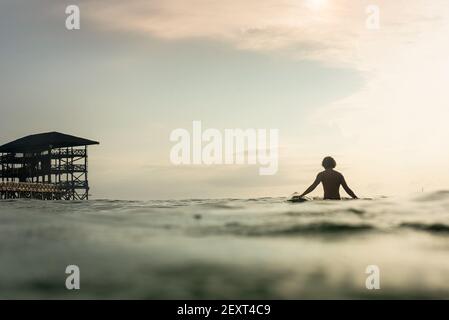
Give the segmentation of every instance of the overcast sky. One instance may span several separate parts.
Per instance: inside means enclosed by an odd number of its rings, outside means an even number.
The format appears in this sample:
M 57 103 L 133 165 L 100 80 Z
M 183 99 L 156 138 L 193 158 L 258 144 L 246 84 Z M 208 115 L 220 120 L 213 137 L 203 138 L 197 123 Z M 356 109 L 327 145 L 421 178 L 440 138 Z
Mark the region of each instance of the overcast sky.
M 101 145 L 90 147 L 90 182 L 94 198 L 136 199 L 281 196 L 305 189 L 315 176 L 323 156 L 333 155 L 352 188 L 362 196 L 391 195 L 449 188 L 448 118 L 449 114 L 449 2 L 445 0 L 359 0 L 230 0 L 226 1 L 186 0 L 100 0 L 96 1 L 0 0 L 0 144 L 32 133 L 58 131 L 100 141 Z M 279 173 L 273 176 L 258 176 L 258 166 L 174 166 L 169 162 L 170 132 L 178 127 L 191 130 L 192 120 L 201 120 L 204 128 L 275 128 L 280 130 Z M 65 28 L 65 7 L 70 4 L 78 4 L 81 11 L 81 30 L 69 31 Z M 380 30 L 366 29 L 366 7 L 374 3 L 380 8 Z

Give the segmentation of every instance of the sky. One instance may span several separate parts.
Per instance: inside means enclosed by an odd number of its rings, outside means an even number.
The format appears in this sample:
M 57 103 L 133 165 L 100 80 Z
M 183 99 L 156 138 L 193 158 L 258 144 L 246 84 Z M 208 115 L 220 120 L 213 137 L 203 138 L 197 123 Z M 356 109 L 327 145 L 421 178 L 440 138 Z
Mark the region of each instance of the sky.
M 445 189 L 449 186 L 448 116 L 449 90 L 449 2 L 445 0 L 168 0 L 100 0 L 94 1 L 0 0 L 0 144 L 33 133 L 58 131 L 100 141 L 101 145 L 89 147 L 89 179 L 93 198 L 130 199 L 213 198 L 232 197 L 287 196 L 295 191 L 302 192 L 313 180 L 324 156 L 333 155 L 351 188 L 360 196 L 396 195 Z M 279 172 L 272 176 L 260 176 L 257 165 L 196 165 L 174 166 L 170 161 L 170 133 L 177 128 L 192 130 L 193 120 L 201 120 L 204 128 L 254 128 L 279 129 Z M 78 5 L 81 13 L 81 29 L 69 31 L 65 27 L 65 7 L 72 4 Z M 367 29 L 368 5 L 376 5 L 379 10 L 379 29 Z M 322 194 L 319 187 L 313 195 Z

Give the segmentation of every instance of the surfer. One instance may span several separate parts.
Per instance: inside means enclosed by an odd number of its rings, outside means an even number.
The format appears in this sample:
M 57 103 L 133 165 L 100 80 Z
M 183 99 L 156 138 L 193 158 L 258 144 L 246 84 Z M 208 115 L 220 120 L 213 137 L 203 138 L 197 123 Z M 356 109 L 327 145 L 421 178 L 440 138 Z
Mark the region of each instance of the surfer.
M 354 192 L 350 189 L 345 180 L 344 176 L 340 173 L 334 170 L 336 166 L 336 162 L 333 158 L 328 156 L 323 159 L 322 166 L 326 169 L 319 173 L 314 181 L 311 186 L 306 189 L 298 198 L 301 198 L 313 191 L 321 182 L 323 184 L 324 194 L 324 199 L 333 200 L 340 200 L 339 189 L 341 185 L 348 195 L 355 199 L 358 199 Z

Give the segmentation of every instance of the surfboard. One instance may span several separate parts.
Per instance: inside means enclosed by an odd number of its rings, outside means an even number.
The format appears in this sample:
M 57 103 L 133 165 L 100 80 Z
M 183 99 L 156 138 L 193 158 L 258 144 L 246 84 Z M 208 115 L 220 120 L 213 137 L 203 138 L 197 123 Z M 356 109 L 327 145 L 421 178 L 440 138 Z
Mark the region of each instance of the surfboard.
M 291 202 L 296 203 L 306 202 L 309 201 L 308 199 L 304 197 L 300 197 L 299 195 L 292 195 L 287 201 Z

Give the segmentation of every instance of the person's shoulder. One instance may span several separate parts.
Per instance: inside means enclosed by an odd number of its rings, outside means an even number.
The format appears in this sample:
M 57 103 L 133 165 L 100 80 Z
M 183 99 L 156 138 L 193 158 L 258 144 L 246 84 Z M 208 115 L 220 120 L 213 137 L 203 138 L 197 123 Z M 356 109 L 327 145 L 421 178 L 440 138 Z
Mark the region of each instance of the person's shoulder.
M 317 178 L 320 179 L 325 175 L 325 171 L 322 171 L 317 174 Z
M 335 174 L 336 175 L 341 178 L 344 178 L 343 174 L 338 171 L 334 170 L 333 171 Z

